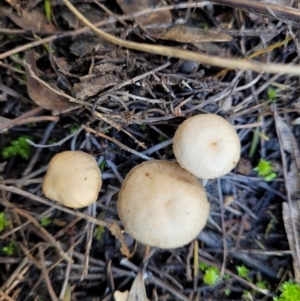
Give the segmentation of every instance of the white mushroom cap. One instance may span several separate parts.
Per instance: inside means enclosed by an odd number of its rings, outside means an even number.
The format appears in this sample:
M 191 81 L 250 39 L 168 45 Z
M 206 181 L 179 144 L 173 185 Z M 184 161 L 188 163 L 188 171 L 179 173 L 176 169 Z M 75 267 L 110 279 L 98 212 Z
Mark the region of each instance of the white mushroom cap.
M 231 171 L 236 165 L 240 158 L 241 147 L 239 138 L 234 128 L 223 118 L 214 114 L 204 114 L 192 117 L 186 120 L 180 125 L 175 133 L 173 141 L 173 148 L 174 154 L 179 164 L 185 169 L 197 177 L 204 179 L 213 179 L 224 175 Z
M 45 196 L 62 204 L 67 207 L 76 208 L 80 208 L 88 206 L 96 201 L 102 184 L 101 173 L 99 168 L 94 158 L 89 154 L 79 151 L 66 151 L 57 154 L 52 158 L 48 166 L 48 169 L 43 182 L 43 192 Z
M 194 176 L 183 169 L 176 163 L 160 160 L 153 160 L 141 164 L 133 168 L 126 177 L 119 193 L 118 204 L 118 212 L 121 220 L 127 233 L 137 240 L 145 244 L 158 247 L 163 249 L 180 247 L 187 244 L 195 238 L 205 226 L 209 213 L 209 204 L 203 187 Z

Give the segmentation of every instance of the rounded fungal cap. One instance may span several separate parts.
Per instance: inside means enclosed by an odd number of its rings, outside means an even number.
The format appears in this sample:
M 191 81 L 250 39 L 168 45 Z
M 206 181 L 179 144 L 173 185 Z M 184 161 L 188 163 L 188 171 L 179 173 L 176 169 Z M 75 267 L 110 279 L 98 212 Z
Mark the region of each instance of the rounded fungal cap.
M 127 233 L 137 240 L 145 244 L 158 247 L 163 249 L 180 247 L 187 244 L 195 238 L 205 226 L 209 213 L 209 204 L 203 187 L 194 176 L 183 169 L 176 163 L 160 160 L 153 160 L 141 164 L 133 168 L 126 177 L 119 193 L 118 204 L 118 212 L 121 220 Z
M 43 181 L 43 192 L 46 197 L 58 202 L 67 207 L 74 208 L 80 208 L 88 206 L 96 201 L 102 184 L 101 173 L 99 168 L 96 162 L 92 156 L 86 153 L 79 151 L 66 151 L 57 154 L 52 158 L 48 166 L 48 169 Z
M 233 169 L 239 161 L 241 149 L 240 140 L 234 128 L 223 118 L 214 114 L 205 114 L 192 117 L 186 120 L 180 125 L 175 133 L 173 141 L 173 148 L 174 154 L 179 164 L 185 169 L 197 177 L 204 179 L 213 179 L 225 175 Z

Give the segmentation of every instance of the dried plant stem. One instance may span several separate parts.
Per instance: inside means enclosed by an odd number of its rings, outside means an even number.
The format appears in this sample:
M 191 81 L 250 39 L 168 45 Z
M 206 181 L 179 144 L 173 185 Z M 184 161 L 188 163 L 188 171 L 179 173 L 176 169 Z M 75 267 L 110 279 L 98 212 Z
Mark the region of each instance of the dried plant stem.
M 80 20 L 82 22 L 102 38 L 113 44 L 127 48 L 145 52 L 148 53 L 159 54 L 164 56 L 185 59 L 205 64 L 226 68 L 234 68 L 244 70 L 251 70 L 257 72 L 278 73 L 283 74 L 300 75 L 300 70 L 299 66 L 288 65 L 284 64 L 267 64 L 259 62 L 247 62 L 236 59 L 225 58 L 197 53 L 192 51 L 183 50 L 170 47 L 160 46 L 143 43 L 138 43 L 126 41 L 115 37 L 99 29 L 89 21 L 67 0 L 62 0 L 66 5 Z

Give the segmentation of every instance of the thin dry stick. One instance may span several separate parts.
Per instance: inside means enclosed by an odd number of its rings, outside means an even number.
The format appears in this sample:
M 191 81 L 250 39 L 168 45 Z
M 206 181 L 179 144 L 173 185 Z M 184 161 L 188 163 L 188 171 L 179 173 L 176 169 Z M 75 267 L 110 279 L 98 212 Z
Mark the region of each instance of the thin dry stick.
M 263 14 L 268 16 L 272 16 L 285 22 L 286 23 L 291 20 L 295 21 L 295 25 L 299 25 L 300 15 L 300 11 L 296 9 L 290 7 L 278 5 L 271 3 L 264 3 L 267 1 L 263 1 L 243 0 L 244 1 L 236 0 L 212 0 L 213 3 L 221 4 L 233 7 L 233 8 L 238 9 L 244 10 L 248 12 L 250 11 L 256 13 Z
M 20 282 L 22 283 L 26 278 L 25 274 L 27 273 L 30 267 L 30 264 L 27 264 L 16 276 L 10 286 L 6 289 L 5 293 L 10 294 L 12 291 L 12 295 L 11 297 L 16 300 L 19 295 L 19 294 L 22 289 L 23 288 L 17 287 Z
M 272 295 L 269 290 L 265 289 L 263 289 L 254 284 L 239 276 L 227 269 L 225 269 L 225 273 L 228 274 L 240 282 L 249 287 L 265 295 L 270 296 Z M 207 265 L 219 268 L 219 265 L 211 261 L 210 261 L 203 257 L 199 254 L 199 260 L 200 260 L 207 264 Z M 199 249 L 199 253 L 201 252 Z
M 166 63 L 150 71 L 144 73 L 126 81 L 117 85 L 105 92 L 105 94 L 111 92 L 118 90 L 119 90 L 124 87 L 128 85 L 130 85 L 136 82 L 141 80 L 142 79 L 147 77 L 148 76 L 153 75 L 157 72 L 166 68 L 172 64 L 169 62 Z
M 65 276 L 64 280 L 59 297 L 59 300 L 64 300 L 65 293 L 69 282 L 70 273 L 71 271 L 72 263 L 68 263 L 65 271 Z M 72 257 L 73 250 L 71 251 L 70 252 L 70 256 Z
M 29 260 L 39 269 L 41 269 L 41 265 L 40 264 L 30 252 L 23 244 L 19 242 L 18 245 L 22 250 L 26 257 L 28 257 Z
M 107 222 L 102 221 L 78 211 L 75 211 L 62 206 L 56 203 L 53 203 L 43 198 L 18 188 L 12 186 L 8 186 L 1 184 L 0 185 L 0 190 L 7 191 L 18 194 L 41 203 L 60 210 L 69 214 L 80 217 L 94 223 L 105 227 L 110 228 L 112 224 Z M 37 224 L 38 222 L 37 221 L 33 219 Z M 14 206 L 11 204 L 9 204 L 9 206 Z M 22 213 L 24 212 L 19 209 Z
M 120 142 L 115 139 L 97 131 L 89 127 L 83 125 L 82 127 L 87 131 L 95 134 L 116 144 L 121 148 L 131 153 L 140 157 L 145 160 L 152 160 L 153 158 L 147 156 L 132 149 L 126 146 Z
M 16 118 L 1 125 L 0 126 L 0 133 L 12 127 L 16 124 L 21 121 L 38 113 L 44 109 L 41 107 L 37 107 L 33 109 Z
M 4 298 L 5 300 L 10 301 L 16 301 L 4 292 L 1 290 L 0 291 L 0 296 Z
M 89 30 L 89 27 L 85 27 L 74 31 L 68 32 L 66 33 L 53 35 L 49 37 L 33 42 L 17 47 L 2 54 L 0 54 L 0 60 L 15 54 L 19 52 L 25 51 L 29 49 L 52 41 L 60 38 L 64 38 L 70 36 L 74 36 L 79 35 Z M 211 2 L 205 1 L 200 3 L 199 2 L 193 3 L 184 3 L 156 8 L 155 11 L 164 11 L 168 10 L 177 9 L 184 9 L 189 7 L 194 8 L 199 7 L 203 7 L 207 5 L 211 5 Z M 154 11 L 151 7 L 147 9 L 134 14 L 122 16 L 119 17 L 120 20 L 134 20 L 138 17 L 144 15 L 153 13 Z M 104 25 L 116 23 L 118 21 L 115 19 L 111 19 L 108 21 L 101 21 L 96 23 L 95 26 L 104 26 Z M 5 34 L 5 29 L 0 29 L 0 33 L 4 32 Z M 0 67 L 3 62 L 0 61 Z
M 19 266 L 15 269 L 15 271 L 11 273 L 11 274 L 4 284 L 0 287 L 0 291 L 4 291 L 6 289 L 11 286 L 12 283 L 17 276 L 20 272 L 28 263 L 28 260 L 29 259 L 25 258 L 20 262 Z
M 222 190 L 220 177 L 219 179 L 218 177 L 218 191 L 220 207 L 221 215 L 221 224 L 222 230 L 223 248 L 223 261 L 221 270 L 220 274 L 221 278 L 223 277 L 226 266 L 227 254 L 227 248 L 226 233 L 224 219 L 224 206 Z
M 93 238 L 94 228 L 94 224 L 89 222 L 87 222 L 86 227 L 86 236 L 87 236 L 86 240 L 85 253 L 84 266 L 81 278 L 81 281 L 83 281 L 85 277 L 88 273 L 89 265 L 89 256 L 91 248 Z M 96 203 L 92 204 L 88 207 L 88 213 L 92 215 L 94 218 L 96 215 L 96 208 L 95 204 Z
M 42 246 L 39 246 L 38 251 L 39 249 L 40 261 L 42 266 L 42 270 L 44 278 L 45 281 L 48 289 L 49 294 L 52 300 L 53 301 L 59 301 L 55 293 L 51 283 L 45 263 L 44 251 Z
M 281 64 L 266 64 L 259 62 L 247 62 L 236 59 L 224 58 L 209 55 L 201 54 L 191 51 L 177 49 L 170 47 L 160 46 L 143 43 L 138 43 L 126 41 L 115 37 L 99 29 L 89 21 L 67 0 L 62 0 L 66 5 L 80 20 L 82 22 L 102 38 L 113 44 L 127 48 L 145 52 L 148 53 L 158 54 L 169 57 L 174 57 L 193 61 L 214 66 L 226 68 L 233 68 L 245 70 L 251 70 L 257 72 L 279 73 L 284 74 L 300 75 L 300 68 L 296 66 Z
M 47 230 L 42 227 L 41 226 L 38 221 L 29 214 L 11 203 L 7 200 L 3 198 L 2 202 L 6 207 L 11 208 L 18 214 L 24 217 L 32 222 L 39 230 L 42 234 L 42 236 L 50 242 L 57 250 L 60 255 L 66 260 L 71 262 L 73 261 L 64 251 L 61 246 L 59 242 L 55 240 L 55 239 Z M 1 186 L 8 187 L 1 184 L 0 183 L 0 188 L 2 191 Z M 4 191 L 7 189 L 3 189 Z M 19 188 L 14 188 L 17 189 Z
M 32 222 L 28 220 L 27 221 L 20 225 L 7 232 L 0 236 L 0 241 L 5 239 L 5 238 L 10 236 L 13 233 L 27 226 Z M 53 208 L 50 208 L 40 214 L 40 216 L 45 216 L 52 212 L 53 210 Z M 3 184 L 4 184 L 4 182 L 0 182 Z
M 93 112 L 92 110 L 92 114 L 99 119 L 103 120 L 107 123 L 113 127 L 115 127 L 118 131 L 122 131 L 134 140 L 136 144 L 137 144 L 141 147 L 145 149 L 146 149 L 145 144 L 136 139 L 134 136 L 123 128 L 117 123 L 113 121 L 106 117 L 106 115 L 98 112 Z M 110 117 L 112 117 L 111 115 Z

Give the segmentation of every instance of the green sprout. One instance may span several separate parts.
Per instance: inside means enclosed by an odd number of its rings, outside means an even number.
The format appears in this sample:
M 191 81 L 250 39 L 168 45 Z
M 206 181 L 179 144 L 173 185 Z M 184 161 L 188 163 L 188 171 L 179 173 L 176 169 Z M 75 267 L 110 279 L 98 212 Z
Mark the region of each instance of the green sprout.
M 54 144 L 58 141 L 57 140 L 54 136 L 52 139 L 51 137 L 48 141 L 48 144 Z
M 199 261 L 199 266 L 202 272 L 203 271 L 204 272 L 208 267 L 208 266 L 205 262 Z
M 205 262 L 199 261 L 198 265 L 201 271 L 204 273 L 203 280 L 204 283 L 210 286 L 213 286 L 219 281 L 220 277 L 220 270 L 216 267 L 212 266 L 208 266 Z M 224 280 L 228 280 L 230 277 L 230 275 L 226 274 L 224 274 L 223 277 Z
M 147 125 L 143 123 L 140 125 L 141 132 L 142 131 L 144 132 L 147 131 Z
M 69 132 L 70 134 L 74 134 L 79 128 L 79 126 L 77 125 L 71 125 L 69 128 Z
M 104 233 L 105 229 L 102 225 L 98 225 L 96 229 L 95 228 L 94 236 L 96 240 L 100 241 Z M 105 218 L 105 212 L 103 212 L 99 215 L 98 219 L 103 221 Z
M 44 0 L 44 5 L 46 18 L 49 23 L 51 19 L 51 5 L 50 0 Z
M 163 135 L 159 135 L 158 140 L 159 141 L 161 142 L 165 141 L 165 137 Z
M 106 162 L 104 159 L 99 165 L 100 170 L 103 171 L 106 166 Z
M 2 155 L 4 159 L 7 159 L 17 155 L 21 156 L 23 159 L 28 160 L 30 157 L 32 152 L 32 148 L 31 145 L 25 140 L 32 140 L 32 138 L 28 136 L 20 136 L 18 139 L 11 141 L 10 145 L 6 147 L 2 150 Z
M 254 300 L 250 292 L 248 291 L 244 291 L 242 296 L 242 300 L 247 301 L 253 301 Z
M 5 214 L 4 212 L 0 212 L 0 232 L 1 232 L 10 224 L 8 220 L 6 219 Z
M 2 250 L 6 255 L 11 256 L 15 253 L 15 249 L 16 249 L 14 244 L 12 242 L 10 243 L 6 246 L 2 248 Z
M 104 226 L 98 225 L 95 231 L 94 236 L 97 241 L 100 241 L 104 232 Z
M 287 281 L 283 283 L 280 288 L 281 293 L 279 297 L 274 297 L 273 300 L 276 301 L 296 301 L 300 300 L 300 285 L 291 281 Z
M 237 266 L 236 268 L 239 276 L 251 282 L 251 279 L 248 277 L 249 269 L 247 268 L 243 265 L 241 266 Z
M 266 281 L 260 281 L 256 283 L 256 287 L 257 286 L 262 289 L 268 289 L 268 282 Z
M 218 281 L 219 280 L 219 276 L 220 272 L 218 268 L 214 267 L 208 267 L 206 270 L 204 275 L 203 278 L 204 283 L 210 286 L 214 286 Z
M 231 292 L 232 292 L 230 288 L 226 288 L 224 291 L 224 293 L 227 297 L 230 296 Z
M 37 124 L 35 123 L 29 123 L 25 125 L 27 126 L 26 127 L 31 129 L 32 128 L 36 128 L 37 126 Z
M 253 170 L 257 171 L 259 176 L 263 177 L 266 182 L 274 180 L 277 176 L 277 173 L 274 172 L 271 162 L 261 158 L 258 164 L 258 166 Z
M 51 222 L 51 218 L 47 217 L 44 217 L 40 219 L 40 224 L 44 227 L 46 227 L 50 225 L 52 221 Z
M 274 88 L 270 86 L 267 90 L 268 100 L 273 103 L 276 99 L 277 97 L 277 92 Z

